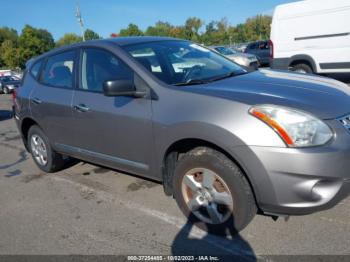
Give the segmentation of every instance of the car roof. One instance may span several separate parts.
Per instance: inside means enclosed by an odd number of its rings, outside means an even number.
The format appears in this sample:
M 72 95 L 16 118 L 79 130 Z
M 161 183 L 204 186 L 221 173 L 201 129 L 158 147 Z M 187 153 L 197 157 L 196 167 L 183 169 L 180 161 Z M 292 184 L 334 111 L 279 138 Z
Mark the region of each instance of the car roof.
M 227 46 L 221 45 L 217 45 L 215 46 L 207 46 L 210 48 L 215 48 L 222 47 L 226 47 L 229 48 Z
M 26 65 L 30 67 L 33 63 L 40 59 L 53 54 L 58 53 L 62 51 L 68 50 L 72 48 L 88 46 L 92 44 L 96 46 L 108 44 L 112 43 L 117 45 L 120 46 L 124 46 L 136 44 L 147 43 L 151 42 L 168 41 L 188 41 L 186 40 L 168 37 L 146 36 L 131 36 L 129 37 L 120 37 L 103 39 L 95 40 L 91 40 L 77 43 L 56 48 L 29 60 Z
M 129 45 L 143 43 L 159 41 L 166 41 L 173 40 L 178 41 L 182 40 L 183 41 L 187 41 L 185 40 L 168 37 L 147 36 L 133 36 L 131 37 L 121 37 L 105 39 L 107 41 L 113 42 L 114 43 L 120 46 L 124 46 Z

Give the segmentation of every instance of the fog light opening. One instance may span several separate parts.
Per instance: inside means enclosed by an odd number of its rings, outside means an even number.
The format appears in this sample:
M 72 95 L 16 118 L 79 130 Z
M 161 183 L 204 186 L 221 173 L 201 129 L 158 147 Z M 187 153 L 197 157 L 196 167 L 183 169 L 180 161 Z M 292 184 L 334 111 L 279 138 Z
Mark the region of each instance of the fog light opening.
M 312 188 L 311 193 L 312 191 L 312 195 L 315 199 L 316 200 L 323 200 L 327 201 L 331 199 L 336 195 L 339 190 L 341 186 L 341 183 L 337 181 L 331 181 L 321 180 L 323 181 L 318 181 Z

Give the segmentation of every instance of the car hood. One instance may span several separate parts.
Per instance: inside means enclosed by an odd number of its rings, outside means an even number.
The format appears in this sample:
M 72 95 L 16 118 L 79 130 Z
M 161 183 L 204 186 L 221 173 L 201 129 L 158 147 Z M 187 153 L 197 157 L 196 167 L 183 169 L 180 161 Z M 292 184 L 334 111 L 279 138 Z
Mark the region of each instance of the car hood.
M 204 94 L 223 98 L 244 103 L 249 105 L 262 104 L 272 104 L 285 106 L 309 112 L 322 119 L 333 119 L 344 115 L 350 113 L 350 87 L 343 83 L 332 79 L 310 75 L 269 70 L 261 70 L 250 73 L 228 78 L 199 86 L 192 86 L 191 89 Z
M 251 54 L 243 53 L 237 53 L 235 54 L 229 55 L 226 57 L 230 58 L 235 59 L 233 58 L 238 58 L 242 57 L 251 59 L 256 58 L 256 56 Z

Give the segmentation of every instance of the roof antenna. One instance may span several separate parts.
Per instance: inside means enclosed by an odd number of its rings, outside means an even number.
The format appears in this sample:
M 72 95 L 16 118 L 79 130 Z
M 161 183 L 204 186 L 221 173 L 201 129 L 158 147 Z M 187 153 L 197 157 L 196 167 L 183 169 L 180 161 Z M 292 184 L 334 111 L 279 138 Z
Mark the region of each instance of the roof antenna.
M 85 41 L 84 27 L 84 23 L 81 15 L 80 6 L 78 2 L 77 1 L 76 8 L 76 13 L 75 15 L 77 19 L 81 29 L 81 32 L 83 41 Z

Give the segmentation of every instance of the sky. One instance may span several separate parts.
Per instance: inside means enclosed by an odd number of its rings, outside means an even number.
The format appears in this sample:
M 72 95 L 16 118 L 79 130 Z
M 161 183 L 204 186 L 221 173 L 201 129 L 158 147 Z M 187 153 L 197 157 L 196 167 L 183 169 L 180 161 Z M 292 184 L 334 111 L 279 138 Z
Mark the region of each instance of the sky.
M 85 27 L 93 30 L 103 37 L 109 37 L 111 33 L 118 33 L 121 28 L 125 28 L 130 23 L 135 23 L 143 30 L 158 21 L 167 21 L 174 25 L 180 25 L 184 23 L 187 18 L 192 16 L 199 17 L 207 23 L 213 20 L 219 20 L 225 16 L 231 25 L 235 25 L 243 22 L 249 17 L 259 14 L 267 14 L 272 15 L 275 6 L 282 3 L 295 2 L 292 0 L 162 0 L 69 0 L 0 0 L 0 27 L 5 26 L 13 28 L 20 32 L 26 23 L 35 27 L 46 29 L 51 32 L 56 40 L 68 32 L 80 34 L 80 29 L 75 15 L 76 5 L 79 3 Z

